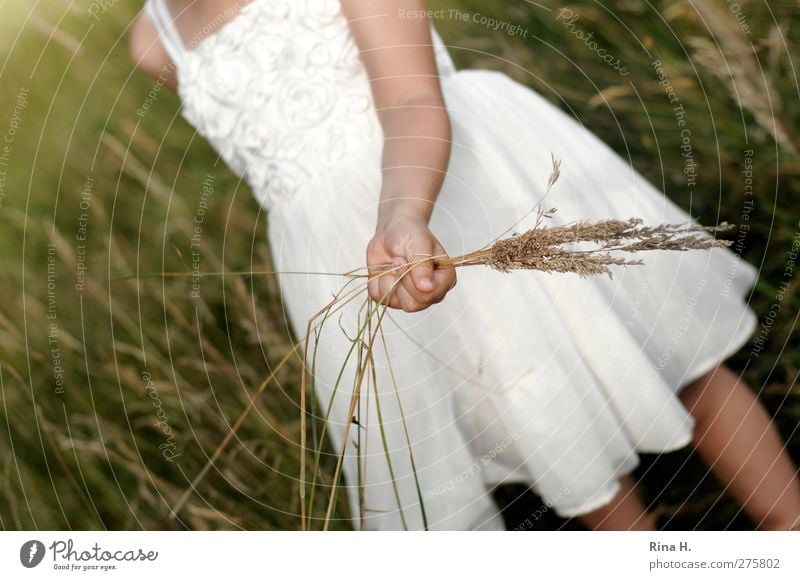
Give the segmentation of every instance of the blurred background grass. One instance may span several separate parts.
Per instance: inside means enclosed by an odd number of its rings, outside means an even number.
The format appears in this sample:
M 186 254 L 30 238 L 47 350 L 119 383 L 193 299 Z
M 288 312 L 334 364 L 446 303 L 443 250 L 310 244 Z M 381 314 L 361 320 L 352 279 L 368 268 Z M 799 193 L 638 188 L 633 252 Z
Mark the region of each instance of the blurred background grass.
M 274 278 L 263 275 L 204 276 L 195 289 L 190 278 L 130 276 L 150 272 L 238 272 L 271 270 L 265 217 L 250 193 L 180 117 L 177 99 L 131 68 L 126 48 L 127 31 L 141 3 L 121 0 L 90 17 L 91 3 L 44 0 L 33 5 L 19 1 L 3 3 L 0 33 L 0 140 L 0 277 L 0 433 L 0 527 L 9 529 L 296 529 L 299 424 L 297 379 L 300 365 L 294 357 L 280 370 L 233 442 L 176 519 L 169 512 L 278 361 L 293 348 Z M 670 197 L 705 223 L 748 221 L 750 228 L 736 249 L 761 272 L 750 302 L 763 320 L 779 307 L 763 350 L 756 356 L 749 345 L 732 359 L 774 415 L 796 461 L 800 459 L 798 372 L 800 357 L 795 327 L 798 308 L 797 275 L 785 271 L 800 214 L 797 48 L 800 6 L 795 2 L 644 0 L 554 2 L 437 0 L 431 6 L 449 11 L 435 22 L 458 66 L 498 69 L 527 84 L 597 133 Z M 638 474 L 666 529 L 749 528 L 749 523 L 689 451 L 644 457 Z M 675 113 L 652 63 L 658 58 L 684 108 L 697 170 L 697 186 L 688 187 Z M 538 498 L 516 486 L 496 492 L 512 526 L 529 519 L 542 506 Z M 599 57 L 575 31 L 588 35 L 631 72 L 623 76 Z M 472 19 L 476 14 L 519 26 L 515 34 L 491 29 Z M 534 529 L 574 528 L 546 511 L 533 522 Z M 752 150 L 754 196 L 745 196 L 745 150 Z

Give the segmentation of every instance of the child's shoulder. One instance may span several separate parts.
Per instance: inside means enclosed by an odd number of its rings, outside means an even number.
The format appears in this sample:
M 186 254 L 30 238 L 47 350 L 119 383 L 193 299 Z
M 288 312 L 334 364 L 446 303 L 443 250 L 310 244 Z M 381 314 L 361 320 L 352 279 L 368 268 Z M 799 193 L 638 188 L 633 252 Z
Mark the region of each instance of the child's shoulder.
M 141 11 L 132 25 L 128 42 L 128 49 L 130 57 L 135 67 L 155 79 L 163 81 L 168 87 L 174 91 L 176 87 L 175 69 L 166 50 L 160 41 L 158 31 L 145 11 Z

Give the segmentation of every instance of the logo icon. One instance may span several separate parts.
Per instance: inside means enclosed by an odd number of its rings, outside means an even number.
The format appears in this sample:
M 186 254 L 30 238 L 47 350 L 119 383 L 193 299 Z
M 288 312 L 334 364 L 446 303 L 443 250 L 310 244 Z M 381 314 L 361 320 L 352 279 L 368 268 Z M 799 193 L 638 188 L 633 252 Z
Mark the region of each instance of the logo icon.
M 45 547 L 43 543 L 37 540 L 30 540 L 23 544 L 20 550 L 20 560 L 23 566 L 27 568 L 33 568 L 40 564 L 45 555 Z

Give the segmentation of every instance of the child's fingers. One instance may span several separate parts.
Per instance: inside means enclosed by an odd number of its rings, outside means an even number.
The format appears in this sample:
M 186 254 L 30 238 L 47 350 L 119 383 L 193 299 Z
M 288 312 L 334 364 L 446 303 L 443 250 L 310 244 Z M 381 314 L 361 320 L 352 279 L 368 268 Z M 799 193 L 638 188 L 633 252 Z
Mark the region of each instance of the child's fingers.
M 456 271 L 455 268 L 440 268 L 434 270 L 433 274 L 437 290 L 440 289 L 445 289 L 445 293 L 450 290 L 456 285 L 457 281 Z
M 413 249 L 408 250 L 414 254 L 408 256 L 409 269 L 407 274 L 403 277 L 402 282 L 404 287 L 408 292 L 417 302 L 430 303 L 434 293 L 437 289 L 433 275 L 433 265 L 424 259 L 433 255 L 433 245 L 432 240 L 425 239 L 417 240 Z
M 455 277 L 453 272 L 444 273 L 437 276 L 434 270 L 435 285 L 433 292 L 419 292 L 414 286 L 410 278 L 413 268 L 403 279 L 397 288 L 397 294 L 400 298 L 403 310 L 410 312 L 414 312 L 422 310 L 433 304 L 440 303 L 447 293 L 455 284 Z
M 433 275 L 433 265 L 429 262 L 422 262 L 412 267 L 408 276 L 411 280 L 415 289 L 420 293 L 426 295 L 432 292 L 436 289 L 436 286 Z
M 369 269 L 369 275 L 367 287 L 368 287 L 368 293 L 371 299 L 377 302 L 381 301 L 380 300 L 379 279 L 379 271 L 373 269 Z
M 411 267 L 408 273 L 401 281 L 401 285 L 414 301 L 426 306 L 434 303 L 439 296 L 447 292 L 447 286 L 436 284 L 433 274 L 433 268 L 428 264 L 420 264 Z M 420 274 L 424 277 L 428 275 L 433 283 L 432 287 L 430 291 L 420 291 L 414 281 L 419 279 L 420 275 L 416 273 L 419 268 L 423 268 L 431 272 L 428 274 Z
M 369 297 L 376 302 L 382 302 L 384 298 L 384 294 L 393 283 L 395 282 L 396 278 L 393 272 L 389 271 L 385 268 L 371 268 L 367 285 Z
M 422 244 L 415 244 L 425 246 L 405 249 L 414 252 L 413 257 L 402 257 L 395 255 L 388 269 L 379 269 L 375 266 L 368 281 L 368 293 L 373 300 L 393 308 L 401 308 L 408 312 L 415 312 L 440 301 L 455 282 L 454 270 L 442 271 L 436 270 L 431 262 L 424 261 L 424 257 L 444 253 L 443 249 L 434 244 L 427 247 L 427 240 L 422 240 Z M 407 268 L 409 261 L 414 263 Z
M 390 273 L 384 273 L 378 277 L 378 294 L 377 301 L 388 305 L 392 295 L 392 287 L 396 280 L 394 275 Z
M 406 287 L 401 284 L 397 286 L 395 294 L 399 302 L 399 306 L 406 312 L 416 312 L 425 308 L 429 304 L 425 303 L 421 303 L 412 296 L 408 291 Z
M 402 271 L 400 267 L 404 264 L 404 260 L 400 258 L 394 258 L 392 269 L 383 273 L 377 277 L 378 287 L 378 296 L 377 301 L 398 309 L 400 305 L 395 292 L 399 275 Z
M 398 309 L 400 306 L 394 293 L 389 294 L 390 289 L 397 281 L 397 273 L 402 271 L 390 265 L 383 264 L 376 266 L 377 265 L 368 266 L 368 272 L 367 289 L 369 297 L 375 302 L 384 304 Z

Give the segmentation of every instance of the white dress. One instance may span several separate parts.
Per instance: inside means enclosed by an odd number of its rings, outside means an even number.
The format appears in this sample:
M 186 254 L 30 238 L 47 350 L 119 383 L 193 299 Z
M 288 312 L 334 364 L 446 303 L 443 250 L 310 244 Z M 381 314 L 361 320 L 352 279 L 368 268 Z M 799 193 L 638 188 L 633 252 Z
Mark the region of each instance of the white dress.
M 505 529 L 490 492 L 497 483 L 525 482 L 562 518 L 578 515 L 602 506 L 618 492 L 618 478 L 636 468 L 639 453 L 675 450 L 690 443 L 694 423 L 675 393 L 742 347 L 754 332 L 758 319 L 743 299 L 756 279 L 756 269 L 727 249 L 692 252 L 653 252 L 642 255 L 646 265 L 615 269 L 614 278 L 528 272 L 501 273 L 482 266 L 460 269 L 458 284 L 441 303 L 414 315 L 392 310 L 383 325 L 397 393 L 382 345 L 374 348 L 383 437 L 378 427 L 374 388 L 362 394 L 358 425 L 351 426 L 343 473 L 356 529 Z M 147 8 L 176 67 L 183 115 L 249 185 L 268 215 L 268 234 L 290 325 L 296 339 L 304 337 L 307 320 L 343 288 L 345 278 L 289 272 L 346 272 L 365 265 L 365 248 L 374 231 L 381 178 L 382 133 L 359 54 L 337 0 L 252 0 L 238 15 L 190 49 L 181 42 L 162 0 L 148 0 Z M 456 70 L 435 30 L 434 43 L 443 91 L 453 126 L 453 144 L 448 173 L 431 220 L 431 228 L 451 256 L 480 248 L 510 227 L 541 198 L 551 169 L 551 153 L 562 162 L 562 174 L 545 205 L 558 207 L 552 225 L 583 218 L 640 217 L 649 225 L 686 222 L 692 219 L 595 136 L 533 91 L 497 71 Z M 326 409 L 349 346 L 357 309 L 355 304 L 323 327 L 317 353 L 317 409 Z M 333 401 L 327 430 L 337 452 L 341 449 L 355 370 L 353 359 Z M 362 495 L 359 490 L 357 430 L 360 434 Z M 519 224 L 517 232 L 532 225 L 531 218 Z

